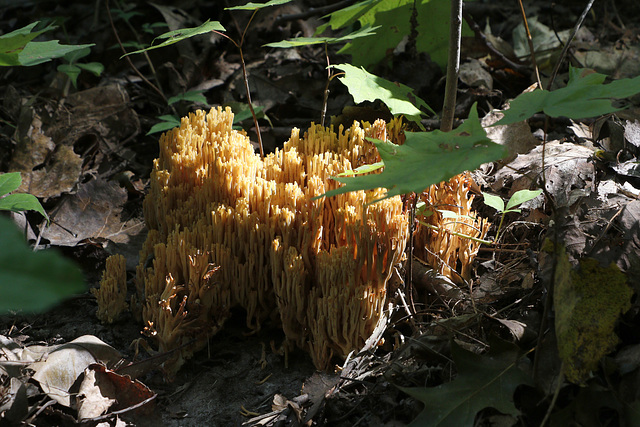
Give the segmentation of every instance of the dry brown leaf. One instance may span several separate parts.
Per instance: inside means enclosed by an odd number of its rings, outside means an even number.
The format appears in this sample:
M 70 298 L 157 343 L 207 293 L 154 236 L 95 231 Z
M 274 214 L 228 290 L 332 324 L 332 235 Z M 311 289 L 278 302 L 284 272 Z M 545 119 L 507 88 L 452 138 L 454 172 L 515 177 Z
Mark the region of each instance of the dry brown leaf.
M 66 195 L 61 203 L 60 209 L 52 215 L 52 224 L 42 234 L 43 238 L 48 239 L 52 245 L 67 246 L 74 246 L 86 239 L 106 239 L 118 243 L 127 243 L 131 237 L 139 233 L 144 227 L 143 221 L 135 219 L 126 220 L 122 218 L 122 210 L 127 198 L 127 192 L 115 182 L 95 179 L 80 185 L 75 195 Z

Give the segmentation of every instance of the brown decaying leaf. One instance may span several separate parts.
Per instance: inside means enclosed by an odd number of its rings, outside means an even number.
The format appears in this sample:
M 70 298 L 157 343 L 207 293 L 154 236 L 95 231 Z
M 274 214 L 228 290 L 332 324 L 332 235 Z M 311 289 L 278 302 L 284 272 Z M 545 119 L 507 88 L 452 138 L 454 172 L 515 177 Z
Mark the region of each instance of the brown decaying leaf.
M 30 193 L 45 200 L 71 191 L 77 183 L 80 177 L 82 166 L 82 159 L 74 152 L 72 147 L 64 145 L 58 145 L 49 137 L 43 133 L 41 119 L 34 113 L 30 128 L 25 137 L 19 138 L 9 170 L 13 172 L 21 172 L 23 181 L 18 191 Z
M 122 208 L 127 199 L 127 192 L 115 182 L 95 179 L 80 185 L 76 194 L 64 196 L 60 209 L 52 215 L 52 225 L 42 233 L 43 238 L 48 239 L 53 245 L 66 246 L 74 246 L 86 239 L 106 239 L 119 243 L 124 243 L 128 241 L 131 235 L 135 235 L 144 228 L 144 224 L 137 219 L 123 220 L 122 216 Z

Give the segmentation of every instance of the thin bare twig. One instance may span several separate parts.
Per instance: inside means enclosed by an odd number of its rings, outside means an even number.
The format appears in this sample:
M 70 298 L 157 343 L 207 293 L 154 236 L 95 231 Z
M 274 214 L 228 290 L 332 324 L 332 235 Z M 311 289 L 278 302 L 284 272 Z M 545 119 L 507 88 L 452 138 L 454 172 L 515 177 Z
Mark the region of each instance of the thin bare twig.
M 533 66 L 535 72 L 538 85 L 539 88 L 542 89 L 542 86 L 538 68 L 535 55 L 535 51 L 525 12 L 522 0 L 518 0 L 523 20 L 523 22 L 531 55 L 532 66 Z
M 163 92 L 155 85 L 146 78 L 136 67 L 131 60 L 129 56 L 124 57 L 128 62 L 130 66 L 137 75 L 148 85 L 161 96 L 164 101 L 167 102 L 167 99 Z M 128 53 L 123 45 L 116 29 L 114 23 L 110 10 L 109 0 L 106 0 L 105 4 L 107 11 L 111 27 L 113 32 L 120 47 L 124 55 Z
M 548 84 L 547 89 L 550 90 L 560 68 L 568 52 L 568 50 L 577 32 L 582 25 L 586 16 L 591 8 L 595 0 L 589 0 L 589 1 L 575 25 L 567 41 L 564 46 L 560 56 L 554 68 L 550 79 Z
M 323 127 L 325 126 L 325 119 L 328 105 L 329 87 L 331 80 L 331 76 L 330 61 L 328 53 L 327 43 L 325 43 L 324 46 L 326 62 L 327 62 L 327 80 L 324 91 L 323 97 L 323 101 L 321 113 L 321 118 L 320 122 Z
M 258 140 L 259 149 L 261 158 L 264 159 L 264 151 L 261 133 L 256 113 L 253 107 L 252 102 L 248 79 L 248 75 L 244 58 L 242 47 L 249 27 L 256 14 L 259 9 L 255 9 L 252 14 L 241 35 L 241 39 L 239 43 L 235 42 L 232 38 L 223 33 L 213 30 L 213 32 L 222 36 L 229 40 L 238 48 L 240 55 L 243 77 L 248 104 L 254 123 Z M 237 21 L 235 26 L 238 26 Z

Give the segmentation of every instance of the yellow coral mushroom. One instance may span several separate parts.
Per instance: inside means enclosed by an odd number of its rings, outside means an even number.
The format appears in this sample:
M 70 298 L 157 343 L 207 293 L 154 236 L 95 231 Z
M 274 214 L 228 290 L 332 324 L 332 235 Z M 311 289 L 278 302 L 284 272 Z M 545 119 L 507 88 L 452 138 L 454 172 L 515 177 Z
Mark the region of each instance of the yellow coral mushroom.
M 99 288 L 90 290 L 98 302 L 97 318 L 104 323 L 114 323 L 128 307 L 126 300 L 127 293 L 126 272 L 126 260 L 123 256 L 118 254 L 107 258 L 105 271 L 103 273 Z
M 420 219 L 435 228 L 423 227 L 419 228 L 414 238 L 415 247 L 414 254 L 435 268 L 441 274 L 448 277 L 459 284 L 470 279 L 471 275 L 471 266 L 478 252 L 480 244 L 476 239 L 484 239 L 489 228 L 490 224 L 477 218 L 472 208 L 473 196 L 468 196 L 472 182 L 469 173 L 454 176 L 450 181 L 431 186 L 420 195 L 420 200 L 425 202 L 432 214 L 428 218 L 424 216 Z
M 328 198 L 316 198 L 339 185 L 331 176 L 380 160 L 374 147 L 365 137 L 400 140 L 402 134 L 399 120 L 387 125 L 382 121 L 335 130 L 314 125 L 303 135 L 295 128 L 283 147 L 263 159 L 256 155 L 246 134 L 232 129 L 233 115 L 230 109 L 216 108 L 207 113 L 199 111 L 182 119 L 181 126 L 160 137 L 160 156 L 154 163 L 150 191 L 144 202 L 144 215 L 150 231 L 140 254 L 140 263 L 137 267 L 135 309 L 146 326 L 145 332 L 156 340 L 162 351 L 179 350 L 174 358 L 164 365 L 169 374 L 177 370 L 186 357 L 206 344 L 207 339 L 221 328 L 233 307 L 242 307 L 246 312 L 247 327 L 257 331 L 266 319 L 279 320 L 286 336 L 285 349 L 297 347 L 308 351 L 319 370 L 331 367 L 334 360 L 362 347 L 374 329 L 387 304 L 387 282 L 403 254 L 408 237 L 408 220 L 399 196 L 373 204 L 367 203 L 381 198 L 383 190 L 351 192 Z
M 338 185 L 329 177 L 377 159 L 377 153 L 364 135 L 385 136 L 386 128 L 382 121 L 363 128 L 358 123 L 343 132 L 312 125 L 303 137 L 296 128 L 283 148 L 262 159 L 255 154 L 246 134 L 232 129 L 233 113 L 219 108 L 206 113 L 199 111 L 182 120 L 181 125 L 160 138 L 160 155 L 154 164 L 150 192 L 144 203 L 144 213 L 150 232 L 142 251 L 136 277 L 137 299 L 147 333 L 157 339 L 162 350 L 177 348 L 195 337 L 211 336 L 223 324 L 232 307 L 239 306 L 246 310 L 248 327 L 257 331 L 268 317 L 280 320 L 289 346 L 310 350 L 319 369 L 330 366 L 332 355 L 344 356 L 361 345 L 374 328 L 386 298 L 386 283 L 394 263 L 399 262 L 407 237 L 407 223 L 399 197 L 369 207 L 364 204 L 373 197 L 363 192 L 350 193 L 330 199 L 313 199 Z M 205 279 L 209 265 L 219 267 L 215 283 Z M 204 344 L 197 340 L 188 353 Z M 176 370 L 186 353 L 171 367 Z M 340 272 L 349 265 L 348 275 Z

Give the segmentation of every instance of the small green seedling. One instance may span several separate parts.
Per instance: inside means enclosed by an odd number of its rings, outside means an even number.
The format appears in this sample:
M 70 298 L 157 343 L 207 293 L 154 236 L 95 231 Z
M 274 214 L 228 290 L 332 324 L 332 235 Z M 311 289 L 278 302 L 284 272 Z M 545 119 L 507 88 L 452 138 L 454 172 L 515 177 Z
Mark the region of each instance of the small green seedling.
M 521 212 L 521 210 L 516 207 L 527 201 L 534 199 L 542 193 L 541 189 L 537 190 L 521 190 L 514 193 L 505 206 L 503 199 L 498 196 L 493 195 L 483 192 L 484 202 L 486 205 L 492 207 L 502 214 L 499 226 L 496 235 L 495 242 L 498 242 L 505 215 L 510 212 Z
M 87 71 L 98 77 L 101 75 L 104 70 L 104 66 L 98 62 L 77 62 L 81 59 L 89 55 L 91 50 L 87 47 L 82 49 L 73 51 L 68 53 L 62 57 L 69 63 L 58 65 L 57 70 L 67 75 L 75 88 L 77 88 L 77 78 L 83 70 Z
M 10 173 L 0 174 L 0 210 L 6 210 L 16 212 L 31 210 L 36 211 L 42 215 L 49 223 L 49 219 L 44 209 L 36 197 L 31 194 L 24 193 L 16 194 L 9 194 L 19 188 L 22 182 L 21 176 L 19 172 L 14 172 Z

